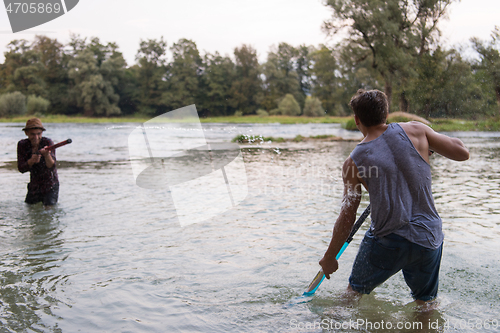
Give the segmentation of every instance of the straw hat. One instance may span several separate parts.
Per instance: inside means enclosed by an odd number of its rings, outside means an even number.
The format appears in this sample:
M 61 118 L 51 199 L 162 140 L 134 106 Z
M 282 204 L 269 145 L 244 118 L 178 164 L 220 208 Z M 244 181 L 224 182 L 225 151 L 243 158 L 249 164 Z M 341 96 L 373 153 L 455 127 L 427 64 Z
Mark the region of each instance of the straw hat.
M 26 126 L 21 130 L 26 131 L 32 129 L 39 129 L 43 131 L 47 130 L 43 127 L 41 120 L 37 118 L 31 118 L 26 122 Z

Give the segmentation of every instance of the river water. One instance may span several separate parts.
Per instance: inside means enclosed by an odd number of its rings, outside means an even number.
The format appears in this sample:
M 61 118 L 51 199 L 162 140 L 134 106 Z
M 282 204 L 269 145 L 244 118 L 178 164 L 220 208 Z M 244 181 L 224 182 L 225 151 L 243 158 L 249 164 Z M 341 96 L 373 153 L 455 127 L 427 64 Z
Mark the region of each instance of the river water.
M 340 260 L 340 268 L 329 281 L 324 281 L 310 302 L 290 305 L 290 301 L 301 294 L 319 269 L 318 263 L 330 240 L 333 223 L 339 211 L 341 196 L 341 166 L 357 142 L 351 141 L 280 143 L 259 141 L 241 146 L 249 193 L 239 205 L 203 222 L 181 227 L 169 191 L 145 189 L 136 185 L 129 161 L 128 136 L 140 124 L 45 124 L 45 135 L 57 142 L 72 138 L 73 144 L 57 149 L 60 196 L 56 207 L 46 210 L 40 205 L 28 206 L 23 203 L 29 176 L 16 170 L 16 142 L 24 138 L 23 124 L 0 124 L 0 227 L 0 332 L 409 332 L 459 332 L 500 331 L 500 133 L 447 133 L 462 139 L 471 151 L 471 159 L 465 162 L 454 162 L 437 155 L 431 158 L 436 206 L 442 217 L 445 237 L 438 301 L 434 311 L 424 312 L 415 307 L 400 273 L 359 301 L 349 301 L 343 295 L 357 248 L 368 223 L 364 224 Z M 282 125 L 202 124 L 207 140 L 227 142 L 238 134 L 258 135 L 289 138 L 325 134 L 331 134 L 350 139 L 360 139 L 360 133 L 344 131 L 334 124 Z M 367 206 L 368 197 L 365 193 L 359 213 Z

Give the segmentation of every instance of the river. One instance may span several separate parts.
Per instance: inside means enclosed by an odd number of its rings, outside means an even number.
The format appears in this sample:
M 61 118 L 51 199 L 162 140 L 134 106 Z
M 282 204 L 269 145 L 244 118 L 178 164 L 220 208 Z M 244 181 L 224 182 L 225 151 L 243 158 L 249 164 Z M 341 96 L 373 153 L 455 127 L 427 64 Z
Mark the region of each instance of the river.
M 16 166 L 16 143 L 25 137 L 21 129 L 24 124 L 4 123 L 0 125 L 0 215 L 0 332 L 395 332 L 466 332 L 500 331 L 500 132 L 446 133 L 463 140 L 472 154 L 467 162 L 454 162 L 437 155 L 431 157 L 435 203 L 443 221 L 445 240 L 436 310 L 424 314 L 416 308 L 400 273 L 356 303 L 348 302 L 343 296 L 352 263 L 367 223 L 363 225 L 339 261 L 340 267 L 331 280 L 323 282 L 312 300 L 306 303 L 285 306 L 293 297 L 300 296 L 319 268 L 318 262 L 328 245 L 341 200 L 341 165 L 355 146 L 355 141 L 257 142 L 241 145 L 248 194 L 238 205 L 202 222 L 181 227 L 171 193 L 166 189 L 148 189 L 137 186 L 129 159 L 128 137 L 140 124 L 44 124 L 47 130 L 44 134 L 57 142 L 70 138 L 74 142 L 57 150 L 60 191 L 59 204 L 46 211 L 41 205 L 27 206 L 24 202 L 29 175 L 18 173 Z M 229 142 L 236 134 L 259 135 L 288 138 L 328 134 L 359 140 L 359 133 L 342 130 L 337 124 L 270 125 L 202 124 L 207 141 Z M 368 196 L 364 194 L 359 212 L 368 205 Z

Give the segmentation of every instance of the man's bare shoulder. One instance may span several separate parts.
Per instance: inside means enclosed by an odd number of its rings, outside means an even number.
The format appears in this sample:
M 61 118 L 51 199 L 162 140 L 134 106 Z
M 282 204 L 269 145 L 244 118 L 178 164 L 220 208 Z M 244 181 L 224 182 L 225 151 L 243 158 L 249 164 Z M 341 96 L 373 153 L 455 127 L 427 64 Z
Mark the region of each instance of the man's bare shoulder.
M 413 121 L 405 123 L 399 123 L 408 136 L 412 141 L 415 146 L 419 146 L 426 151 L 428 145 L 421 146 L 422 141 L 427 141 L 427 135 L 432 132 L 434 132 L 429 126 L 420 122 L 416 121 Z
M 469 152 L 460 139 L 456 138 L 452 138 L 440 133 L 436 132 L 430 127 L 419 122 L 412 121 L 412 122 L 400 124 L 417 149 L 425 159 L 426 157 L 426 152 L 430 149 L 443 156 L 458 161 L 463 161 L 469 159 Z
M 409 122 L 402 123 L 398 123 L 407 133 L 410 131 L 414 134 L 420 133 L 422 134 L 427 133 L 425 132 L 431 128 L 429 126 L 418 121 L 411 121 Z

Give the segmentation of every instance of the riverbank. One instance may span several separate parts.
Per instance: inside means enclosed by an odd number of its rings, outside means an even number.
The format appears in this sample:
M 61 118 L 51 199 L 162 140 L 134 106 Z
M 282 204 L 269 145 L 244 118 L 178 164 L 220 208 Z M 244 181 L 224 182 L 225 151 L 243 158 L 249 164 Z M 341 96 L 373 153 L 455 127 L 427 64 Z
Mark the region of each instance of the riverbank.
M 212 117 L 200 118 L 201 123 L 252 123 L 265 124 L 269 123 L 292 124 L 319 123 L 338 123 L 345 126 L 353 117 L 305 117 L 277 116 L 261 117 L 254 115 L 237 117 L 233 116 L 221 117 Z M 479 120 L 447 119 L 429 119 L 430 125 L 434 130 L 439 131 L 500 131 L 500 117 L 497 116 L 489 119 Z M 151 119 L 147 117 L 125 117 L 93 118 L 78 116 L 52 115 L 40 117 L 44 123 L 143 123 Z M 7 123 L 25 123 L 31 116 L 20 116 L 22 117 L 0 118 L 0 122 Z M 400 122 L 411 120 L 404 117 L 393 117 L 392 121 L 396 121 Z
M 290 124 L 313 123 L 345 123 L 352 117 L 305 117 L 299 116 L 295 117 L 289 116 L 274 116 L 262 117 L 255 115 L 237 117 L 235 116 L 212 117 L 200 118 L 201 123 L 273 123 Z M 46 116 L 38 117 L 45 123 L 143 123 L 151 119 L 153 117 L 98 117 L 69 116 L 61 115 L 48 115 Z M 33 116 L 18 116 L 20 117 L 0 118 L 0 122 L 19 122 L 24 123 Z

